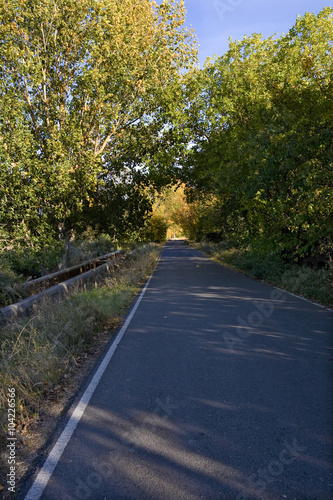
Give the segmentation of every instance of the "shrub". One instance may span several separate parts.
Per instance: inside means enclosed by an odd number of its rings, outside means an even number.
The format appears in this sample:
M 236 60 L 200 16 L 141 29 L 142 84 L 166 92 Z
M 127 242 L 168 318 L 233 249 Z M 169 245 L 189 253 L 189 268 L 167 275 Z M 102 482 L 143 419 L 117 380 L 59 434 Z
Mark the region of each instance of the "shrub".
M 92 240 L 75 240 L 70 243 L 70 266 L 76 265 L 84 261 L 92 259 L 112 252 L 116 250 L 116 247 L 110 236 L 106 235 L 101 235 L 98 239 Z
M 168 225 L 164 217 L 164 216 L 155 213 L 151 217 L 149 221 L 149 223 L 148 238 L 155 242 L 162 242 L 166 240 L 167 235 Z
M 230 242 L 225 241 L 216 244 L 204 242 L 200 244 L 194 244 L 195 247 L 211 256 L 223 264 L 232 266 L 239 270 L 243 271 L 257 279 L 264 280 L 293 293 L 300 295 L 328 306 L 333 306 L 333 268 L 332 263 L 325 268 L 311 268 L 305 265 L 302 266 L 295 263 L 286 262 L 283 257 L 279 254 L 279 249 L 272 250 L 271 245 L 256 245 L 251 248 L 243 248 L 235 246 Z
M 233 260 L 233 264 L 240 269 L 252 275 L 257 279 L 269 281 L 273 281 L 280 278 L 287 268 L 286 264 L 279 256 L 274 254 L 262 255 L 259 254 L 254 251 L 244 251 L 238 253 Z
M 4 268 L 0 264 L 0 307 L 4 307 L 25 297 L 26 295 L 23 287 L 19 279 L 12 270 Z
M 332 305 L 333 301 L 333 269 L 313 269 L 307 266 L 293 266 L 284 272 L 281 278 L 282 287 L 293 293 L 301 295 L 326 305 Z

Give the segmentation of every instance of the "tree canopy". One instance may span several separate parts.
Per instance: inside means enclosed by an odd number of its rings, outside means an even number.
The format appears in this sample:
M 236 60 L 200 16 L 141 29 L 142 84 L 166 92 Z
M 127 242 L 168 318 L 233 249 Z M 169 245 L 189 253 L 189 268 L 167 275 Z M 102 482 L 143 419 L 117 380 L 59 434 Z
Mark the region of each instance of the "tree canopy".
M 230 43 L 228 51 L 220 57 L 207 61 L 203 69 L 196 68 L 196 40 L 193 32 L 185 27 L 184 0 L 165 0 L 159 5 L 149 0 L 0 0 L 0 197 L 0 236 L 2 244 L 33 245 L 84 230 L 87 224 L 127 239 L 130 234 L 140 234 L 153 203 L 148 186 L 161 188 L 168 183 L 184 182 L 194 204 L 167 212 L 178 214 L 172 224 L 182 224 L 187 234 L 198 239 L 210 234 L 229 237 L 296 259 L 333 244 L 333 211 L 333 8 L 327 7 L 317 15 L 309 13 L 299 19 L 286 35 L 264 39 L 258 33 Z M 166 216 L 157 213 L 155 226 L 160 229 Z
M 333 240 L 333 162 L 333 9 L 326 8 L 317 16 L 309 13 L 297 19 L 295 26 L 283 37 L 264 39 L 258 34 L 230 43 L 229 50 L 223 56 L 208 62 L 203 70 L 198 70 L 193 77 L 193 84 L 196 88 L 196 97 L 189 103 L 187 114 L 188 126 L 191 130 L 192 145 L 186 157 L 184 177 L 188 184 L 195 188 L 197 195 L 207 207 L 200 207 L 201 236 L 211 231 L 218 232 L 226 237 L 235 236 L 246 243 L 250 241 L 293 258 L 300 258 Z
M 166 0 L 160 5 L 148 0 L 0 0 L 0 132 L 1 238 L 5 241 L 33 244 L 46 234 L 67 233 L 81 221 L 83 208 L 91 208 L 104 189 L 104 199 L 109 185 L 131 188 L 134 176 L 129 182 L 129 172 L 151 154 L 163 140 L 165 123 L 161 116 L 164 106 L 172 106 L 173 87 L 181 85 L 182 73 L 192 66 L 196 56 L 194 32 L 184 27 L 185 15 L 184 1 Z

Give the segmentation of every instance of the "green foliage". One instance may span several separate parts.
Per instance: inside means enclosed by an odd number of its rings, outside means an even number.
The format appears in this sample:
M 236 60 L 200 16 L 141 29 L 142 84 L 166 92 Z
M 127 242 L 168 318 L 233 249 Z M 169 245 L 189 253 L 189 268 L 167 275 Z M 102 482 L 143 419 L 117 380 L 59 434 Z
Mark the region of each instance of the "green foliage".
M 163 215 L 156 213 L 151 216 L 149 220 L 148 233 L 147 238 L 155 242 L 164 242 L 167 236 L 168 224 Z
M 301 266 L 295 263 L 287 263 L 279 256 L 277 252 L 271 251 L 268 254 L 268 249 L 262 248 L 258 245 L 254 248 L 243 248 L 231 241 L 226 240 L 219 243 L 204 242 L 193 244 L 196 248 L 210 256 L 222 264 L 230 266 L 247 274 L 259 280 L 263 280 L 288 291 L 315 301 L 328 306 L 333 306 L 333 268 L 331 263 L 322 268 L 315 267 Z
M 289 291 L 293 293 L 302 295 L 318 302 L 332 307 L 333 303 L 332 296 L 333 298 L 333 272 L 332 267 L 327 269 L 315 269 L 305 266 L 300 267 L 298 266 L 291 266 L 281 275 L 281 286 Z
M 105 234 L 101 234 L 96 238 L 89 240 L 90 239 L 75 240 L 70 243 L 70 265 L 73 266 L 80 263 L 93 258 L 108 254 L 116 250 L 116 246 L 114 242 L 109 235 Z
M 10 263 L 11 269 L 18 275 L 22 275 L 22 277 L 26 279 L 29 277 L 35 278 L 52 271 L 56 269 L 57 265 L 61 259 L 62 251 L 62 244 L 60 242 L 49 245 L 46 245 L 41 248 L 25 250 L 25 251 L 21 249 L 5 251 L 6 258 Z
M 108 207 L 117 206 L 113 194 L 124 203 L 127 199 L 131 200 L 126 209 L 131 216 L 133 205 L 141 217 L 142 211 L 134 200 L 140 189 L 135 190 L 126 173 L 138 165 L 152 165 L 151 182 L 159 182 L 168 164 L 161 152 L 169 141 L 166 110 L 171 113 L 183 80 L 181 72 L 191 67 L 196 56 L 195 39 L 192 31 L 184 27 L 185 8 L 183 1 L 166 0 L 159 5 L 149 0 L 62 0 L 58 2 L 33 0 L 0 0 L 0 165 L 0 236 L 3 247 L 36 247 L 46 240 L 61 238 L 68 240 L 74 229 L 79 231 L 97 217 L 101 225 Z M 133 232 L 138 221 L 130 217 L 118 220 L 114 217 L 110 223 L 118 231 Z M 174 153 L 177 149 L 175 144 L 170 148 Z M 163 164 L 160 173 L 156 164 Z M 96 214 L 98 206 L 102 212 Z
M 284 261 L 277 254 L 266 254 L 258 253 L 253 250 L 249 250 L 245 251 L 239 251 L 237 255 L 234 256 L 233 260 L 233 264 L 240 269 L 250 274 L 258 280 L 273 281 L 280 277 L 288 267 Z
M 290 261 L 315 253 L 323 240 L 333 235 L 333 134 L 332 130 L 333 108 L 333 10 L 327 7 L 317 17 L 310 13 L 299 19 L 287 35 L 277 39 L 272 37 L 266 40 L 256 34 L 230 44 L 228 52 L 193 75 L 197 85 L 197 95 L 187 109 L 188 125 L 194 133 L 194 144 L 189 150 L 185 164 L 187 182 L 196 188 L 199 200 L 216 197 L 205 225 L 206 233 L 213 231 L 233 237 L 246 244 L 258 241 L 265 247 L 271 247 Z M 199 208 L 198 225 L 202 221 Z
M 36 278 L 58 269 L 58 263 L 60 262 L 62 253 L 62 245 L 58 242 L 49 246 L 45 245 L 41 248 L 31 248 L 27 250 L 19 249 L 15 249 L 4 251 L 0 253 L 0 308 L 27 297 L 27 293 L 23 286 L 23 282 L 29 278 Z
M 107 233 L 113 241 L 120 241 L 124 243 L 128 242 L 135 243 L 139 241 L 143 235 L 146 227 L 146 219 L 152 207 L 152 203 L 148 195 L 147 188 L 149 181 L 142 173 L 131 171 L 128 167 L 124 172 L 118 176 L 118 180 L 109 179 L 105 180 L 104 185 L 96 193 L 92 193 L 89 203 L 87 202 L 83 209 L 83 214 L 82 223 L 77 225 L 77 235 L 86 231 L 87 223 L 94 230 L 95 234 Z
M 45 245 L 41 248 L 31 248 L 27 250 L 15 249 L 4 251 L 0 255 L 0 307 L 11 304 L 26 297 L 26 291 L 23 286 L 23 282 L 30 278 L 37 278 L 41 276 L 58 270 L 61 264 L 63 246 L 60 241 L 50 245 Z M 71 241 L 70 245 L 71 249 L 70 252 L 71 260 L 70 265 L 74 265 L 98 256 L 110 253 L 116 249 L 115 244 L 108 235 L 102 235 L 89 240 L 86 233 L 84 240 Z
M 4 307 L 25 297 L 24 290 L 21 284 L 21 281 L 14 272 L 0 261 L 0 307 Z

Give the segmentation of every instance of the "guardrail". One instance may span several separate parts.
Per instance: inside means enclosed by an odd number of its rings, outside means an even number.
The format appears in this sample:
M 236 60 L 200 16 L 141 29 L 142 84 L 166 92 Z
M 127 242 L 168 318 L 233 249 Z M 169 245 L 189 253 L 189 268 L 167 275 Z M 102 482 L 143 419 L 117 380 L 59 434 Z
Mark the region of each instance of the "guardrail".
M 35 294 L 40 292 L 50 287 L 67 280 L 82 274 L 92 269 L 94 269 L 104 264 L 111 259 L 114 259 L 125 253 L 124 250 L 119 250 L 108 254 L 104 255 L 79 264 L 63 270 L 32 280 L 26 281 L 23 285 L 24 288 L 29 290 L 31 294 Z
M 0 309 L 0 325 L 4 325 L 8 321 L 12 319 L 27 316 L 33 312 L 43 300 L 47 299 L 54 300 L 60 299 L 76 291 L 82 290 L 101 282 L 109 274 L 114 270 L 115 262 L 120 256 L 127 254 L 122 250 L 120 250 L 85 262 L 79 265 L 33 280 L 26 282 L 24 286 L 30 290 L 33 295 L 16 303 Z
M 4 325 L 9 321 L 13 319 L 28 316 L 36 310 L 41 302 L 46 299 L 55 300 L 63 298 L 77 291 L 84 290 L 97 284 L 103 281 L 107 275 L 113 271 L 116 264 L 116 260 L 122 256 L 132 256 L 141 250 L 149 249 L 151 245 L 150 243 L 142 247 L 138 247 L 128 253 L 123 250 L 119 250 L 90 260 L 64 270 L 60 271 L 32 280 L 25 282 L 24 287 L 31 291 L 31 296 L 16 303 L 0 309 L 0 325 Z

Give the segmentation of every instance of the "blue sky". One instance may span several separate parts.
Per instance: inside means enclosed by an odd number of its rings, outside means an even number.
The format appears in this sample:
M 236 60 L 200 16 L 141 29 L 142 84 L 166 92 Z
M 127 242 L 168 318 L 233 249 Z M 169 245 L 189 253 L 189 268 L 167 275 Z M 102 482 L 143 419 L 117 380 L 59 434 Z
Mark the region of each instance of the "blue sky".
M 186 26 L 194 28 L 200 45 L 199 52 L 199 60 L 201 68 L 206 58 L 215 55 L 219 56 L 228 50 L 228 40 L 229 36 L 234 40 L 241 40 L 245 34 L 261 33 L 265 39 L 276 33 L 280 35 L 287 32 L 295 23 L 297 15 L 302 15 L 306 12 L 313 12 L 317 14 L 325 7 L 333 5 L 328 1 L 316 0 L 184 0 L 187 12 Z

